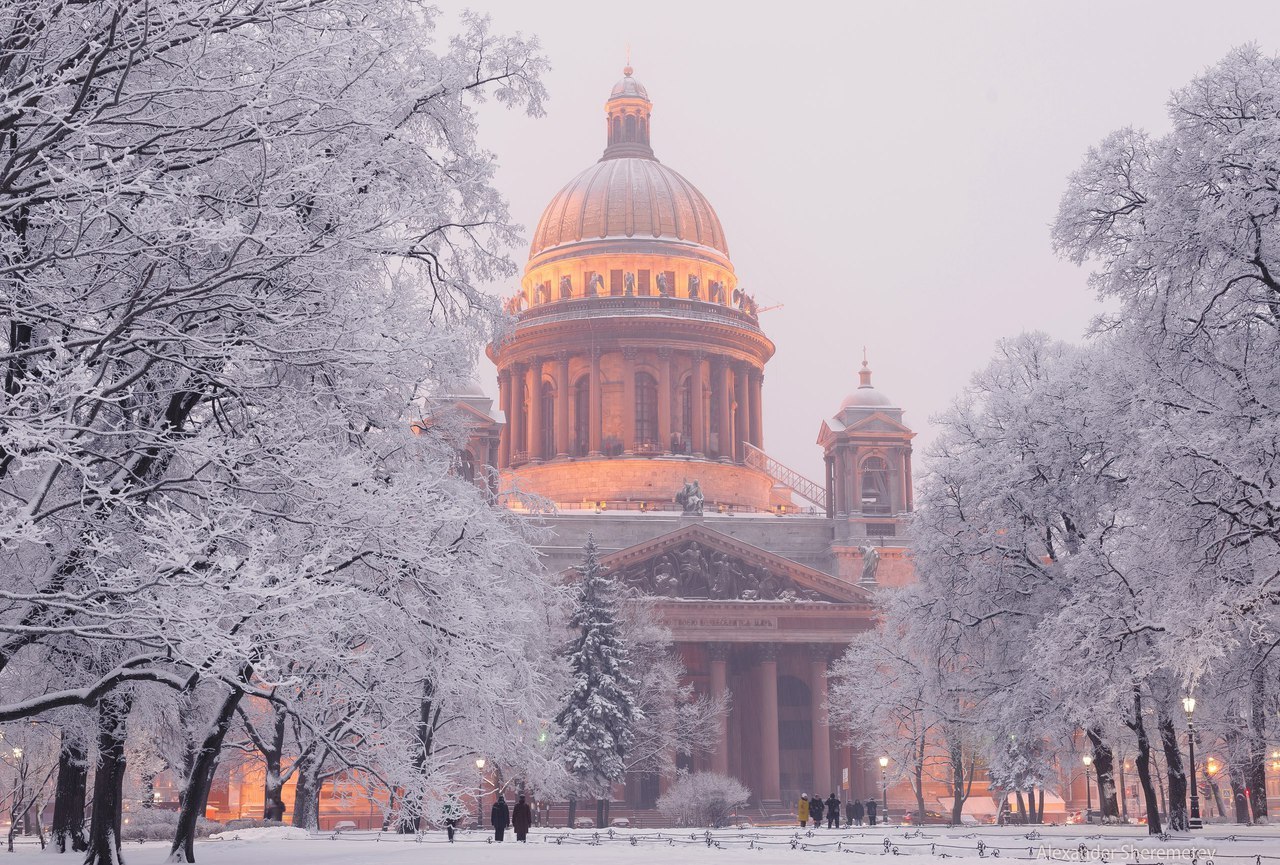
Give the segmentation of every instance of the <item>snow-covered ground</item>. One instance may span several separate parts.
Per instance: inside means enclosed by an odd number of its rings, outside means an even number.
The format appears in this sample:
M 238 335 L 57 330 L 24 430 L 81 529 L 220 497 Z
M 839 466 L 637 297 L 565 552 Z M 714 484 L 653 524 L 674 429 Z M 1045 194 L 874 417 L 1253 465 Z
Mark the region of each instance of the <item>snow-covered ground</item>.
M 706 833 L 669 830 L 615 830 L 612 835 L 585 830 L 530 833 L 528 845 L 516 844 L 509 833 L 503 845 L 491 844 L 487 833 L 459 832 L 457 842 L 450 846 L 439 832 L 420 837 L 361 833 L 315 836 L 304 839 L 284 837 L 290 830 L 253 830 L 197 844 L 197 861 L 203 865 L 446 865 L 501 865 L 504 861 L 521 865 L 640 865 L 675 862 L 692 865 L 727 865 L 742 862 L 771 865 L 830 862 L 830 853 L 891 858 L 895 865 L 922 865 L 950 860 L 947 865 L 1003 859 L 1112 863 L 1184 863 L 1188 865 L 1275 865 L 1280 862 L 1280 827 L 1223 826 L 1161 840 L 1148 837 L 1142 827 L 1040 827 L 1032 833 L 1024 829 L 985 827 L 955 830 L 943 828 L 794 831 L 785 829 L 723 830 L 711 833 L 712 846 L 708 846 Z M 124 850 L 126 865 L 161 865 L 169 847 L 160 843 L 130 844 Z M 31 844 L 22 844 L 17 854 L 1 858 L 0 863 L 79 862 L 79 857 L 50 857 Z

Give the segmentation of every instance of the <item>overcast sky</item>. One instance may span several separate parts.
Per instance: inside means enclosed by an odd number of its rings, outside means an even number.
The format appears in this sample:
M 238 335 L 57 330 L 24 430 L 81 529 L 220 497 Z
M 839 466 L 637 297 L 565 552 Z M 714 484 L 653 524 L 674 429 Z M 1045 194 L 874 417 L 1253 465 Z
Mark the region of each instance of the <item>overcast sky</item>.
M 1048 233 L 1064 183 L 1090 145 L 1125 124 L 1164 132 L 1168 95 L 1238 44 L 1254 40 L 1270 53 L 1280 48 L 1280 3 L 1064 2 L 721 3 L 700 0 L 584 3 L 490 0 L 472 7 L 491 12 L 496 29 L 537 34 L 551 60 L 548 113 L 539 120 L 488 109 L 482 115 L 482 141 L 500 157 L 499 185 L 530 235 L 545 205 L 567 180 L 598 159 L 604 146 L 603 103 L 621 72 L 629 44 L 635 73 L 653 100 L 652 143 L 658 158 L 698 185 L 720 215 L 740 284 L 764 305 L 784 304 L 760 317 L 778 349 L 765 374 L 765 446 L 773 456 L 816 479 L 821 477 L 818 428 L 854 386 L 864 343 L 879 387 L 905 409 L 921 457 L 934 431 L 929 422 L 990 357 L 996 339 L 1034 328 L 1077 341 L 1100 308 L 1085 283 L 1087 272 L 1054 258 Z M 484 361 L 480 378 L 496 396 L 491 365 Z

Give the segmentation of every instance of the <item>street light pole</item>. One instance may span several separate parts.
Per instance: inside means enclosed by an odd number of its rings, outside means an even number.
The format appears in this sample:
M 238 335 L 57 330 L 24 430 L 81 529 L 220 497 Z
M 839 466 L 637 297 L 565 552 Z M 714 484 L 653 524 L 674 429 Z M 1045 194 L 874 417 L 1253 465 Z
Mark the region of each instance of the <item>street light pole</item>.
M 1183 707 L 1187 717 L 1188 733 L 1190 804 L 1190 813 L 1188 823 L 1188 829 L 1201 829 L 1202 825 L 1199 802 L 1194 745 L 1194 737 L 1193 714 L 1196 703 L 1195 698 L 1189 696 L 1183 699 Z
M 882 806 L 883 814 L 882 821 L 887 825 L 889 812 L 887 801 L 887 782 L 886 769 L 890 759 L 886 756 L 881 756 L 878 761 L 882 771 Z
M 1082 759 L 1085 767 L 1086 779 L 1086 787 L 1087 805 L 1085 815 L 1085 819 L 1087 823 L 1091 823 L 1092 801 L 1091 795 L 1092 783 L 1090 770 L 1093 761 L 1091 756 L 1085 755 Z
M 486 761 L 484 758 L 477 758 L 475 762 L 479 775 L 479 784 L 477 794 L 477 824 L 478 828 L 483 828 L 483 786 L 484 782 L 483 775 L 483 771 Z

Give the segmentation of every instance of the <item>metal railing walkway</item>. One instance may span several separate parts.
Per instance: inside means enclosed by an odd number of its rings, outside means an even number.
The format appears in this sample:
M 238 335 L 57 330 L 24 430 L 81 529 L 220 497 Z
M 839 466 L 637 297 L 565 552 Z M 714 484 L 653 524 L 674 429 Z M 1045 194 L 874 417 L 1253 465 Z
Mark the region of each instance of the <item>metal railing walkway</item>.
M 802 498 L 816 505 L 825 513 L 827 506 L 826 488 L 796 471 L 780 463 L 762 450 L 747 442 L 743 442 L 745 449 L 745 463 L 766 473 L 782 484 L 789 488 Z

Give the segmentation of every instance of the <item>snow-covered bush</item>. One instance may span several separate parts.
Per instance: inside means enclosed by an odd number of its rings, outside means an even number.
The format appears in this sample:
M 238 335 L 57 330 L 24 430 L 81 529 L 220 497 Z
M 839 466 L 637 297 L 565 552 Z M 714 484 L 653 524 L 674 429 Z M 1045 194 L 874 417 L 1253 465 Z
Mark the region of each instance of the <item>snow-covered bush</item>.
M 657 808 L 679 826 L 710 827 L 716 828 L 726 825 L 736 809 L 745 805 L 750 797 L 751 791 L 735 779 L 715 773 L 698 773 L 682 776 L 657 801 Z
M 125 816 L 121 830 L 121 841 L 170 841 L 174 836 L 178 823 L 178 812 L 160 809 L 147 809 L 129 813 Z M 199 838 L 223 831 L 224 824 L 203 818 L 197 820 L 196 833 Z

